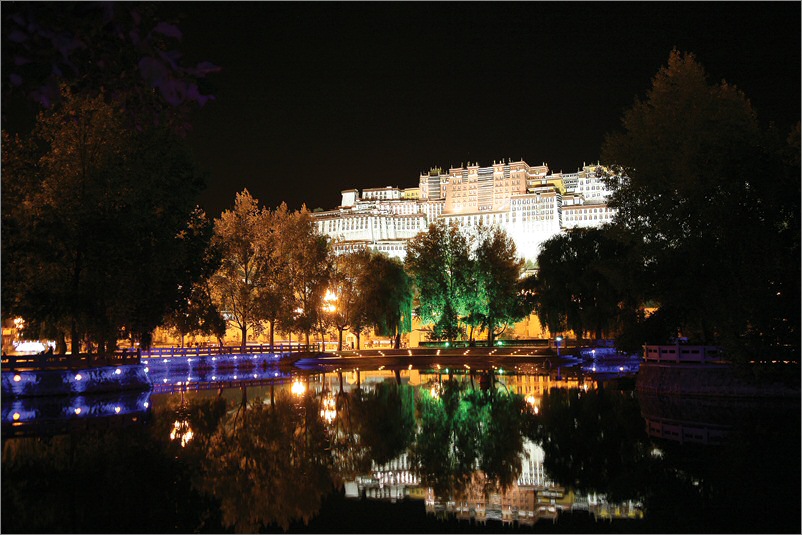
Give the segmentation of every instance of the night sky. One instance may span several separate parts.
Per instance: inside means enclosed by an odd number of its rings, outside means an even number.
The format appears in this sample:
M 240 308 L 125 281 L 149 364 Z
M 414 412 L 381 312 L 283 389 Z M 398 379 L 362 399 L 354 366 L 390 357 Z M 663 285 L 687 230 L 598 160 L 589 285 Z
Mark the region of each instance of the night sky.
M 193 132 L 187 137 L 210 181 L 200 201 L 211 217 L 232 206 L 235 193 L 247 187 L 263 204 L 333 208 L 339 204 L 341 189 L 388 186 L 416 187 L 419 174 L 432 167 L 521 158 L 531 164 L 547 163 L 553 171 L 573 172 L 585 162 L 597 161 L 604 134 L 619 127 L 622 112 L 650 87 L 651 80 L 674 47 L 695 53 L 714 81 L 725 79 L 747 93 L 764 124 L 771 119 L 785 132 L 800 118 L 800 6 L 799 2 L 761 3 L 507 3 L 366 3 L 182 2 L 160 5 L 168 18 L 178 17 L 187 64 L 204 59 L 223 67 L 202 86 L 217 99 L 192 115 Z

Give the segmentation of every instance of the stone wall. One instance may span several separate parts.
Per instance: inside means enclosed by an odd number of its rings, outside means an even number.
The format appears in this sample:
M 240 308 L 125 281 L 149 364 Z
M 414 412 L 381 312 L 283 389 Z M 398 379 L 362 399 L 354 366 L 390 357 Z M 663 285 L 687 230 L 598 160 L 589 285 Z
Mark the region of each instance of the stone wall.
M 800 389 L 777 383 L 753 383 L 745 381 L 737 376 L 730 365 L 676 364 L 662 364 L 643 362 L 640 367 L 636 381 L 638 391 L 658 394 L 673 395 L 732 396 L 755 397 L 800 397 Z

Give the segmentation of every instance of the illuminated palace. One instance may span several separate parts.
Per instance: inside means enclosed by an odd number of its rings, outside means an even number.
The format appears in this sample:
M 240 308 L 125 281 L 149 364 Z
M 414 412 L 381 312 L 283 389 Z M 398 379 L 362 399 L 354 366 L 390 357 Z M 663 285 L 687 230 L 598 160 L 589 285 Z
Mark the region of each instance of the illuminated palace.
M 457 224 L 468 234 L 481 224 L 487 227 L 499 226 L 514 240 L 520 257 L 535 261 L 542 243 L 564 229 L 576 227 L 594 227 L 612 221 L 613 213 L 606 202 L 610 192 L 602 180 L 603 168 L 599 165 L 586 165 L 575 173 L 550 173 L 547 165 L 531 166 L 523 161 L 503 161 L 484 168 L 477 164 L 450 168 L 446 173 L 438 167 L 420 175 L 418 186 L 409 188 L 388 187 L 363 189 L 361 195 L 358 189 L 343 190 L 341 205 L 333 210 L 314 213 L 319 231 L 331 238 L 337 254 L 366 248 L 404 259 L 407 241 L 438 219 Z

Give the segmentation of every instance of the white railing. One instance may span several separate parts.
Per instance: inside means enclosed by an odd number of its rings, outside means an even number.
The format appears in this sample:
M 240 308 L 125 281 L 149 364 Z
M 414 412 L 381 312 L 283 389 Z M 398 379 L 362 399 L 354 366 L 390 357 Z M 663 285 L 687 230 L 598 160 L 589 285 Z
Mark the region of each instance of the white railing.
M 674 345 L 648 345 L 644 346 L 644 360 L 649 362 L 698 363 L 708 363 L 719 362 L 722 360 L 723 354 L 720 348 L 716 346 L 707 346 L 676 344 Z

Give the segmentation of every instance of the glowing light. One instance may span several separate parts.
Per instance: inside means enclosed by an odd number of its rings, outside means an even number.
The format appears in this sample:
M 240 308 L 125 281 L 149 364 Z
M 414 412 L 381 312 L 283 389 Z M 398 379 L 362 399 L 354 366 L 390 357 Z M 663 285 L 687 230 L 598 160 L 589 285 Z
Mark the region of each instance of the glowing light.
M 19 374 L 15 374 L 13 378 L 14 382 L 20 382 L 21 380 L 21 376 Z
M 237 375 L 234 375 L 233 378 L 234 379 L 236 380 L 237 379 Z
M 163 380 L 164 383 L 167 383 L 168 381 L 167 377 L 166 379 L 165 377 Z
M 279 375 L 279 373 L 278 372 L 274 372 L 274 377 L 278 377 Z
M 121 373 L 121 369 L 117 368 L 114 373 L 116 374 L 114 375 L 120 375 Z
M 14 421 L 18 421 L 20 418 L 21 417 L 19 413 L 17 412 L 15 412 L 12 416 L 12 417 Z
M 148 373 L 149 371 L 149 367 L 145 367 L 144 370 L 145 373 Z
M 117 406 L 117 408 L 116 406 L 114 410 L 115 412 L 115 413 L 119 414 L 121 411 L 121 407 Z
M 74 413 L 77 415 L 80 415 L 82 411 L 83 410 L 79 407 L 74 409 Z
M 624 367 L 622 366 L 620 366 L 619 369 L 619 371 L 624 371 Z
M 408 367 L 408 370 L 412 370 L 412 366 L 411 363 Z
M 294 381 L 291 387 L 291 391 L 293 395 L 299 396 L 303 395 L 305 393 L 306 389 L 305 385 L 299 380 L 295 380 L 297 381 Z
M 216 380 L 216 376 L 212 376 L 212 379 L 213 381 Z
M 163 363 L 168 363 L 169 361 L 166 357 L 164 360 L 163 358 Z
M 148 403 L 147 401 L 143 403 L 144 408 L 148 408 L 149 406 L 149 401 Z
M 336 417 L 336 402 L 333 396 L 329 392 L 322 400 L 322 406 L 320 414 L 323 419 L 328 423 L 331 423 Z
M 449 347 L 450 345 L 449 341 L 448 343 L 447 341 L 445 344 L 445 347 Z
M 212 359 L 212 361 L 216 361 L 216 357 L 212 357 L 211 361 Z
M 16 350 L 21 353 L 40 352 L 44 351 L 46 346 L 42 343 L 37 341 L 23 341 L 19 342 L 14 342 L 13 344 Z
M 82 375 L 80 374 L 76 374 L 74 378 L 75 378 L 76 381 L 81 381 L 82 379 Z
M 186 444 L 192 439 L 194 435 L 188 421 L 184 420 L 180 422 L 176 419 L 170 434 L 170 439 L 173 440 L 180 439 L 180 443 L 181 447 L 186 447 Z

